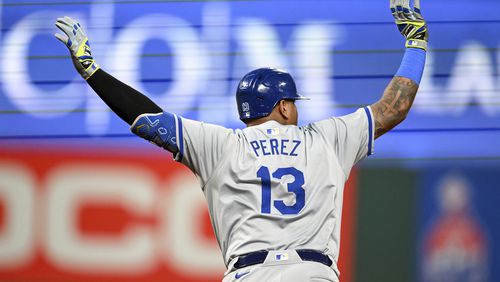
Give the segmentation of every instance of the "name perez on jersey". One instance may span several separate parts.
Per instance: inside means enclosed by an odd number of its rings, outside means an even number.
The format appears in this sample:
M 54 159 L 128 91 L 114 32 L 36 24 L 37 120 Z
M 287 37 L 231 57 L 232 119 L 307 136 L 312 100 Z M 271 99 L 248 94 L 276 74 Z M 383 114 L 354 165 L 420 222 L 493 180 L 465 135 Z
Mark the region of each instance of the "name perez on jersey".
M 251 141 L 250 143 L 254 152 L 257 157 L 261 156 L 278 155 L 294 156 L 298 156 L 296 152 L 301 142 L 300 140 L 278 139 L 266 139 Z

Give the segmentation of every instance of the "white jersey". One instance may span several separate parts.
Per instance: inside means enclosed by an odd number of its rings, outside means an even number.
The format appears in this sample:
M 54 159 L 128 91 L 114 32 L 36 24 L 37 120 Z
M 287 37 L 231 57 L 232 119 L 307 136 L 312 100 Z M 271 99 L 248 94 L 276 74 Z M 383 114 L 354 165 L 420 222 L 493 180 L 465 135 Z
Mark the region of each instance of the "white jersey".
M 348 178 L 351 168 L 360 160 L 373 152 L 374 125 L 371 109 L 367 107 L 345 116 L 323 120 L 301 127 L 270 121 L 240 130 L 232 130 L 222 127 L 186 119 L 177 118 L 177 136 L 179 151 L 175 157 L 198 175 L 206 198 L 213 227 L 226 264 L 239 255 L 262 250 L 307 249 L 317 250 L 331 257 L 334 262 L 333 267 L 338 275 L 337 262 L 339 253 L 341 216 L 344 185 Z

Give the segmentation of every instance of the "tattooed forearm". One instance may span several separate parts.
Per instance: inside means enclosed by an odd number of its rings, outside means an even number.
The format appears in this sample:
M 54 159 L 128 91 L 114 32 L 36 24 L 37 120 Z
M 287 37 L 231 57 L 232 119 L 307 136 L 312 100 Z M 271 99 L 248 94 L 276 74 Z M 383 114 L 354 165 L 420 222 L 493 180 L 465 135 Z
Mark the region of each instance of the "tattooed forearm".
M 419 86 L 413 81 L 407 78 L 401 77 L 394 77 L 385 90 L 381 99 L 377 102 L 371 105 L 371 108 L 374 116 L 375 124 L 375 138 L 379 137 L 393 128 L 405 119 L 413 102 Z

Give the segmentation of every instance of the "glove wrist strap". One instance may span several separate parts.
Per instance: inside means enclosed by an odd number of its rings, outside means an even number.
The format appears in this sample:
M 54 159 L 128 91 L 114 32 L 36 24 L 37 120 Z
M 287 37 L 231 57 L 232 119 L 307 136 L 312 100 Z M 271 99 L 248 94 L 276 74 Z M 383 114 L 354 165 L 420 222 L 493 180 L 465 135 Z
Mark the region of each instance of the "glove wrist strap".
M 425 51 L 427 51 L 428 43 L 424 40 L 412 39 L 408 39 L 410 40 L 407 40 L 405 45 L 407 49 L 408 48 L 417 48 L 421 49 Z
M 82 79 L 83 77 L 86 81 L 87 80 L 101 67 L 95 62 L 93 62 L 90 66 L 81 73 Z

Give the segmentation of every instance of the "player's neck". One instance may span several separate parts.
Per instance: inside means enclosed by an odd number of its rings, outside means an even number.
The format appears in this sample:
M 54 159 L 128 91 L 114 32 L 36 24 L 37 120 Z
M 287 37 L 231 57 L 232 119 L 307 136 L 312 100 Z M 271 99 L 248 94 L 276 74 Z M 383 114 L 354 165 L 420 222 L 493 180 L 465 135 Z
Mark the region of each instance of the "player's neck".
M 265 123 L 269 121 L 274 121 L 279 123 L 282 125 L 293 125 L 288 120 L 281 118 L 276 118 L 271 116 L 268 116 L 260 118 L 247 122 L 246 125 L 247 127 L 256 126 Z
M 247 123 L 246 124 L 247 127 L 256 126 L 272 120 L 274 119 L 268 119 L 260 118 L 255 120 L 250 121 Z

